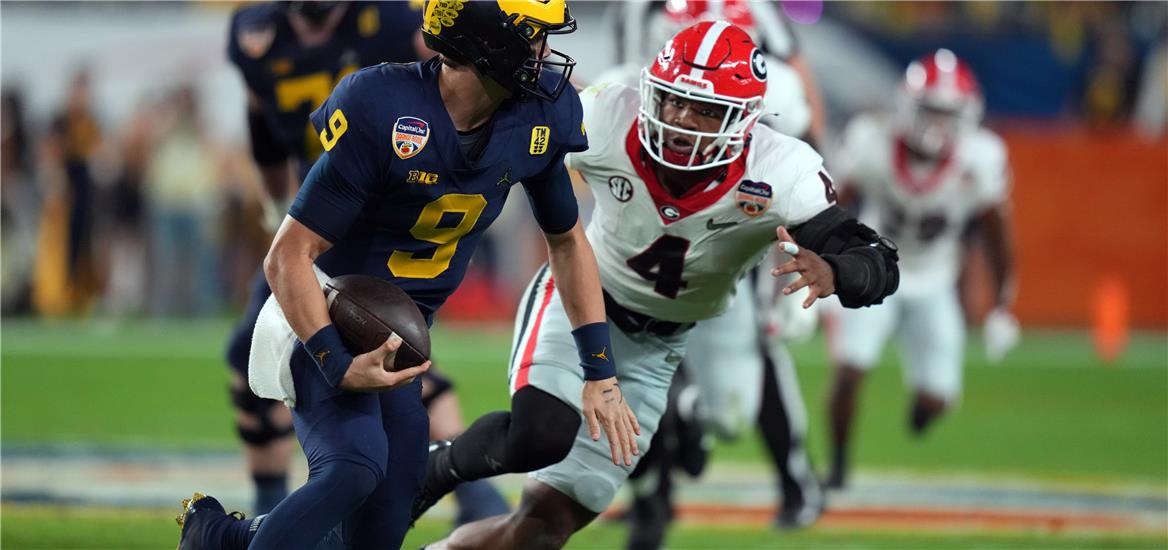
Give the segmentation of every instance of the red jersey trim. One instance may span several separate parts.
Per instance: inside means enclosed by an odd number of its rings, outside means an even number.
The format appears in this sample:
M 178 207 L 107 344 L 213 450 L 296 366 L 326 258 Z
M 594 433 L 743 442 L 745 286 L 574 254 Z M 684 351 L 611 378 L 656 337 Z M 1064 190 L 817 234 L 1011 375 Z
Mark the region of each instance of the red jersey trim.
M 634 119 L 626 138 L 626 151 L 637 175 L 644 183 L 655 204 L 657 213 L 664 224 L 668 225 L 707 208 L 716 202 L 738 183 L 745 172 L 745 160 L 749 151 L 749 146 L 745 147 L 738 159 L 726 166 L 726 178 L 713 189 L 705 190 L 709 182 L 700 183 L 693 186 L 681 197 L 673 197 L 667 189 L 658 181 L 650 158 L 643 153 L 637 131 L 637 121 Z M 667 218 L 662 211 L 667 205 L 676 209 L 679 215 L 675 218 Z
M 549 277 L 544 290 L 544 295 L 533 325 L 526 345 L 521 360 L 515 380 L 515 392 L 529 385 L 529 371 L 533 363 L 534 354 L 540 330 L 545 312 L 555 291 L 554 278 Z
M 910 193 L 917 194 L 924 194 L 933 190 L 939 185 L 953 163 L 955 156 L 951 147 L 947 152 L 936 167 L 919 179 L 914 177 L 909 165 L 909 149 L 904 140 L 897 138 L 894 145 L 894 168 L 897 182 Z

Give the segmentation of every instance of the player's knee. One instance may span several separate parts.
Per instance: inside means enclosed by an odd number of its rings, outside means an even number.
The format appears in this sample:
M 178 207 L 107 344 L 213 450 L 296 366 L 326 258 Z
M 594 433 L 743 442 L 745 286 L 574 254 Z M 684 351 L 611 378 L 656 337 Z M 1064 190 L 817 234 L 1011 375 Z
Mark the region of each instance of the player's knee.
M 333 487 L 347 495 L 358 496 L 362 499 L 373 492 L 384 479 L 386 474 L 385 466 L 376 466 L 366 461 L 333 460 L 324 464 L 311 468 L 310 477 L 329 487 Z
M 422 403 L 424 407 L 428 409 L 440 399 L 444 396 L 450 397 L 454 395 L 453 393 L 454 385 L 450 379 L 438 372 L 433 367 L 421 376 L 422 384 Z
M 244 384 L 237 381 L 230 389 L 232 401 L 239 414 L 237 416 L 237 434 L 246 444 L 254 446 L 265 446 L 275 441 L 289 437 L 294 433 L 290 415 L 280 413 L 286 411 L 279 402 L 258 397 Z
M 512 516 L 511 527 L 514 541 L 521 542 L 523 548 L 556 549 L 564 547 L 573 533 L 588 523 L 594 514 L 588 512 L 569 502 L 567 497 L 559 493 L 548 493 L 555 490 L 549 487 L 538 485 L 533 487 L 529 485 L 524 489 L 524 496 L 518 508 Z
M 535 388 L 528 387 L 517 392 L 513 399 L 513 410 L 507 444 L 507 462 L 517 471 L 533 471 L 562 461 L 572 449 L 581 420 L 579 413 L 574 409 L 553 396 Z
M 569 420 L 565 418 L 549 418 L 545 425 L 535 418 L 525 429 L 515 430 L 515 422 L 512 423 L 512 432 L 508 438 L 507 461 L 516 471 L 525 472 L 537 470 L 560 462 L 568 455 L 574 442 L 576 433 L 579 428 L 580 421 L 578 417 Z
M 865 371 L 854 365 L 845 362 L 836 369 L 835 384 L 835 392 L 854 393 L 863 379 Z

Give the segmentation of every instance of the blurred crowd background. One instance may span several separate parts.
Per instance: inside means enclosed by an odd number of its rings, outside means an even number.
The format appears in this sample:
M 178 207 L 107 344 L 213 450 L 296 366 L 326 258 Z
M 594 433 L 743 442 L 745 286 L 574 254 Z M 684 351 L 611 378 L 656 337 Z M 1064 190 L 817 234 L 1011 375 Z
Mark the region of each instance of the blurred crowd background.
M 259 179 L 247 149 L 244 83 L 225 58 L 231 3 L 4 2 L 0 9 L 2 52 L 2 248 L 2 313 L 43 316 L 192 316 L 221 314 L 242 307 L 247 284 L 271 238 L 260 225 Z M 790 2 L 782 4 L 826 100 L 830 137 L 857 111 L 891 108 L 903 69 L 913 57 L 946 46 L 973 65 L 985 90 L 988 125 L 1002 133 L 1010 147 L 1018 227 L 1020 275 L 1019 317 L 1028 324 L 1086 326 L 1103 309 L 1115 309 L 1135 326 L 1168 327 L 1168 4 L 1135 2 Z M 523 200 L 512 200 L 504 217 L 490 230 L 496 238 L 479 252 L 474 273 L 443 313 L 448 317 L 512 318 L 512 301 L 540 256 L 536 239 L 527 247 L 509 236 L 520 230 L 536 236 Z M 622 46 L 612 21 L 618 12 L 609 2 L 574 2 L 580 30 L 556 45 L 577 59 L 580 85 L 612 66 Z M 824 148 L 831 167 L 830 138 Z

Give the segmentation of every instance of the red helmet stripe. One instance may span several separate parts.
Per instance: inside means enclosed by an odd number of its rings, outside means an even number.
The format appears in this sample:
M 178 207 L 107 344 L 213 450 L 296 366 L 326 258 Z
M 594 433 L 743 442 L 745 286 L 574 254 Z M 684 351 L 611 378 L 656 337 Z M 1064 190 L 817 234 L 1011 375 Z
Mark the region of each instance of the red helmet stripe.
M 709 62 L 709 58 L 720 36 L 730 25 L 724 21 L 714 21 L 707 30 L 694 57 L 693 64 L 701 66 L 706 66 Z M 704 70 L 694 67 L 690 74 L 690 78 L 699 79 L 703 78 Z

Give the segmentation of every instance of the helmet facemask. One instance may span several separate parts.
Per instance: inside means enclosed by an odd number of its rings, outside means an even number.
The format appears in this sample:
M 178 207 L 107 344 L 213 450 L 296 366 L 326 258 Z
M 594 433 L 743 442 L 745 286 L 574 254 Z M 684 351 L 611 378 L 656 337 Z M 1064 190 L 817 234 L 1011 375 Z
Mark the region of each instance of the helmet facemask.
M 911 63 L 905 71 L 904 84 L 899 95 L 897 110 L 897 130 L 906 144 L 916 153 L 926 157 L 936 158 L 944 156 L 965 136 L 975 131 L 980 124 L 984 106 L 980 90 L 972 71 L 949 50 L 942 49 Z
M 644 149 L 657 162 L 669 168 L 684 171 L 697 171 L 729 164 L 737 160 L 744 150 L 750 130 L 761 114 L 762 97 L 744 98 L 722 95 L 692 87 L 676 85 L 654 76 L 646 69 L 642 69 L 640 85 L 641 103 L 638 116 L 638 136 Z M 671 94 L 685 99 L 726 107 L 719 130 L 712 132 L 705 132 L 683 128 L 670 124 L 663 120 L 661 115 L 665 97 Z M 692 148 L 687 157 L 671 150 L 665 145 L 666 131 L 692 139 Z
M 528 17 L 524 18 L 513 14 L 507 21 L 530 45 L 531 53 L 513 75 L 515 86 L 524 94 L 546 101 L 555 101 L 568 84 L 577 61 L 569 56 L 548 46 L 548 35 L 569 34 L 576 30 L 576 22 L 565 9 L 565 23 L 552 25 Z M 540 85 L 545 70 L 557 77 L 550 87 Z
M 926 157 L 939 157 L 945 155 L 962 138 L 976 129 L 979 123 L 980 111 L 979 107 L 973 99 L 952 103 L 931 102 L 923 98 L 905 98 L 899 107 L 899 120 L 900 132 L 907 145 L 915 152 Z

